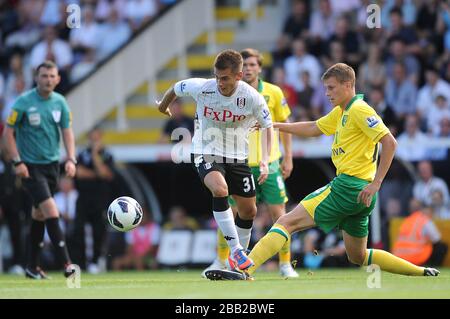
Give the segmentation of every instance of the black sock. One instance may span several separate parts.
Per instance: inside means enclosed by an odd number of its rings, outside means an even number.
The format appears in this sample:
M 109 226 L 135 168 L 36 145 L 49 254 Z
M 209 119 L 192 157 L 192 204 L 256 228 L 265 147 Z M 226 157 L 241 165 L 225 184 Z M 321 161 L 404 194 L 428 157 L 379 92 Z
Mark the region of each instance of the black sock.
M 45 224 L 43 221 L 39 221 L 32 218 L 31 222 L 29 234 L 29 246 L 28 261 L 27 266 L 32 269 L 36 268 L 40 264 L 39 260 L 42 247 L 43 247 L 43 243 L 45 228 Z
M 67 265 L 71 263 L 70 260 L 64 236 L 60 227 L 59 222 L 59 218 L 50 218 L 46 220 L 47 231 L 56 252 L 58 258 L 62 263 L 63 265 Z
M 239 227 L 244 229 L 248 229 L 252 228 L 253 223 L 253 219 L 251 220 L 242 220 L 239 215 L 240 214 L 237 214 L 235 220 L 235 225 Z

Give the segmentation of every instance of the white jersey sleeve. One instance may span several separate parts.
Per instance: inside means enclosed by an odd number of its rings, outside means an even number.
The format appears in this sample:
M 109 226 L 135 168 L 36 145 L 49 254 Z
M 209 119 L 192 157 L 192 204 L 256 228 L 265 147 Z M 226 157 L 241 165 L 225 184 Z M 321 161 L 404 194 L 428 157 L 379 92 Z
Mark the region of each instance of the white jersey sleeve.
M 268 128 L 272 126 L 272 121 L 270 112 L 266 102 L 264 98 L 261 94 L 258 94 L 256 98 L 255 105 L 253 109 L 253 114 L 257 120 L 257 121 L 261 128 Z
M 174 86 L 174 90 L 176 95 L 180 97 L 190 96 L 196 100 L 197 100 L 198 95 L 201 91 L 202 87 L 203 87 L 207 80 L 206 79 L 198 78 L 191 78 L 189 79 L 184 80 L 177 82 Z

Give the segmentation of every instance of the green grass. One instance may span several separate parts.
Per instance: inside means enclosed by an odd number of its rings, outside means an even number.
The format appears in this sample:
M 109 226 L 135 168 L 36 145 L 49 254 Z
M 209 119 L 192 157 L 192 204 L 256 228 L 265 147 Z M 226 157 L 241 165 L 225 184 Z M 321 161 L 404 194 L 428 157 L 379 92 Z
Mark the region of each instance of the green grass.
M 275 299 L 322 298 L 450 298 L 450 268 L 442 269 L 440 277 L 411 277 L 395 275 L 385 273 L 381 273 L 381 289 L 368 289 L 367 280 L 370 274 L 361 269 L 331 270 L 318 270 L 310 274 L 304 269 L 299 269 L 300 277 L 296 279 L 283 280 L 275 272 L 256 272 L 255 281 L 209 281 L 200 277 L 201 270 L 176 271 L 119 272 L 97 275 L 81 274 L 81 289 L 69 289 L 61 273 L 51 273 L 53 280 L 34 281 L 20 277 L 9 275 L 0 275 L 0 298 L 151 298 L 175 299 L 186 298 L 198 299 L 261 298 Z

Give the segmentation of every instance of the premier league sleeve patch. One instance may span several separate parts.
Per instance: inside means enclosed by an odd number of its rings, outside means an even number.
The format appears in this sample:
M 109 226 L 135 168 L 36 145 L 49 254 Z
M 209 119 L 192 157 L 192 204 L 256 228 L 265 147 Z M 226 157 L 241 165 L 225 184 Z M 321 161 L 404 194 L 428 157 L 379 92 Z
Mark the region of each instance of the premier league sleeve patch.
M 378 125 L 380 121 L 379 120 L 376 116 L 373 116 L 366 118 L 367 123 L 369 128 L 373 128 L 377 126 Z

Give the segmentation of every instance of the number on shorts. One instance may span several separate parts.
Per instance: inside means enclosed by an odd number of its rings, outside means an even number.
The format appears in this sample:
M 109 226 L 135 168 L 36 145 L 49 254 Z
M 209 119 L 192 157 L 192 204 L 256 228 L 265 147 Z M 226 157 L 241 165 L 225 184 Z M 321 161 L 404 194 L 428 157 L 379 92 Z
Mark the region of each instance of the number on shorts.
M 243 178 L 244 186 L 244 192 L 248 192 L 253 189 L 253 190 L 255 189 L 255 185 L 253 175 L 250 176 L 252 177 L 245 177 Z M 250 182 L 250 178 L 251 180 L 251 185 Z

